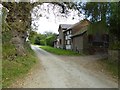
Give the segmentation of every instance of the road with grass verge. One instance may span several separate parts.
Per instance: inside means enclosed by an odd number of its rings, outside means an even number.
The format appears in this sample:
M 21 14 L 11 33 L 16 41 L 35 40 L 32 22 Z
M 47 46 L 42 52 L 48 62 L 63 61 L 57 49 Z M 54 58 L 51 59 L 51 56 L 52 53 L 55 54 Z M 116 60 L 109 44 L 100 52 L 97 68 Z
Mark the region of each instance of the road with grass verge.
M 32 48 L 35 52 L 39 59 L 39 63 L 36 66 L 24 79 L 17 82 L 10 87 L 19 88 L 117 88 L 117 82 L 116 82 L 106 75 L 105 74 L 98 71 L 92 71 L 95 69 L 89 70 L 91 69 L 86 68 L 86 65 L 90 66 L 90 67 L 95 65 L 92 64 L 91 66 L 87 63 L 89 62 L 93 62 L 92 63 L 99 58 L 100 57 L 90 56 L 62 56 L 54 55 L 45 51 L 46 50 L 41 49 L 37 46 L 32 46 Z

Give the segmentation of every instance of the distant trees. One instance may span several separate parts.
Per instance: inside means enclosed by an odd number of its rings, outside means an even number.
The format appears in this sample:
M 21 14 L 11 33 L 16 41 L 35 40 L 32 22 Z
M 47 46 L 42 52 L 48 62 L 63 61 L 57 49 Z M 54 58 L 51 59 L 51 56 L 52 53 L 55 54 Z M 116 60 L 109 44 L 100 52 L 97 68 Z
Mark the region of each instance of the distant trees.
M 53 44 L 56 37 L 56 35 L 54 34 L 49 36 L 46 38 L 46 45 L 53 46 L 55 45 Z
M 38 35 L 35 39 L 34 44 L 40 45 L 41 44 L 40 41 L 40 37 Z
M 45 35 L 39 34 L 37 32 L 33 31 L 31 31 L 29 37 L 30 42 L 33 44 L 42 45 L 40 44 L 44 45 L 45 43 L 42 41 L 41 40 L 45 39 Z
M 52 32 L 47 32 L 47 31 L 43 34 L 37 34 L 37 32 L 33 31 L 32 30 L 29 36 L 29 39 L 32 44 L 43 45 L 53 46 L 53 43 L 56 37 L 56 34 Z

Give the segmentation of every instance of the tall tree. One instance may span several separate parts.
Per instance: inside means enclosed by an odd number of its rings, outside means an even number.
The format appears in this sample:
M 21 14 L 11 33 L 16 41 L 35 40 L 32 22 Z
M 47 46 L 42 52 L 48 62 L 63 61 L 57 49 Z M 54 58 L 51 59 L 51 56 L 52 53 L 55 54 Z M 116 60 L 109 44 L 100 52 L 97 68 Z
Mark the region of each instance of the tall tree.
M 110 34 L 114 36 L 119 40 L 120 40 L 120 36 L 118 35 L 120 32 L 119 28 L 117 27 L 120 26 L 120 8 L 119 10 L 120 6 L 120 3 L 116 2 L 117 3 L 111 3 L 111 13 L 109 22 L 110 24 Z
M 119 10 L 120 6 L 120 3 L 116 2 L 115 3 L 111 3 L 111 12 L 109 22 L 110 26 L 109 24 L 109 28 L 110 32 L 109 30 L 110 34 L 109 32 L 110 36 L 110 42 L 111 40 L 110 44 L 110 48 L 113 49 L 120 49 L 120 34 L 119 36 L 120 32 L 119 28 L 120 24 L 120 8 Z
M 29 2 L 18 2 L 20 3 L 14 2 L 4 2 L 1 4 L 9 10 L 6 20 L 9 26 L 11 27 L 12 31 L 17 32 L 19 32 L 18 37 L 19 35 L 24 42 L 27 36 L 25 35 L 27 35 L 26 32 L 29 28 L 30 30 L 31 20 L 30 11 L 32 7 L 31 6 Z
M 105 2 L 86 2 L 88 3 L 84 3 L 83 7 L 84 13 L 86 17 L 86 18 L 91 17 L 91 21 L 94 22 L 100 21 L 100 20 L 104 22 L 106 22 L 106 17 L 108 16 L 106 16 L 108 13 L 110 5 L 109 4 L 111 3 Z

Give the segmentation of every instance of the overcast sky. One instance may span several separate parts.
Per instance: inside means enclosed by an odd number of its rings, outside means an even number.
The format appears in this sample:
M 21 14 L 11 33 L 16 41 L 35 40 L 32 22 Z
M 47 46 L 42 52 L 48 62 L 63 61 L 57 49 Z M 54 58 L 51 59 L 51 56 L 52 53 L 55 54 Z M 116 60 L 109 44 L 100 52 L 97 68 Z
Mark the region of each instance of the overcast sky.
M 66 18 L 65 16 L 64 18 L 65 15 L 58 12 L 62 9 L 60 7 L 55 5 L 55 7 L 53 4 L 47 3 L 45 3 L 41 5 L 40 4 L 39 9 L 36 13 L 37 14 L 43 16 L 38 18 L 40 19 L 37 18 L 37 19 L 33 21 L 39 24 L 37 32 L 40 33 L 44 33 L 46 31 L 50 31 L 56 33 L 58 33 L 58 30 L 59 24 L 74 24 L 78 22 L 84 18 L 84 15 L 81 14 L 80 17 L 78 16 L 77 11 L 73 10 L 67 10 L 69 11 Z M 36 16 L 31 16 L 34 17 Z M 35 8 L 34 10 L 36 10 Z

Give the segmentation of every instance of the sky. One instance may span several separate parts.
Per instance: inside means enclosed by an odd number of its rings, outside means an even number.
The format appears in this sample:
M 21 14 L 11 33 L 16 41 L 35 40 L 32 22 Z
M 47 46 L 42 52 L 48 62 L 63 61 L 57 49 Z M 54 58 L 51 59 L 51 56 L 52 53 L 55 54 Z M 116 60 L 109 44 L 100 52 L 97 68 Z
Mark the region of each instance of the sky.
M 51 31 L 49 32 L 57 33 L 58 35 L 58 30 L 59 24 L 74 24 L 78 22 L 84 18 L 84 14 L 83 16 L 81 13 L 80 18 L 77 13 L 78 13 L 77 11 L 68 9 L 68 13 L 67 15 L 63 14 L 60 13 L 61 9 L 61 7 L 59 7 L 59 6 L 48 3 L 43 3 L 43 4 L 37 7 L 36 6 L 33 10 L 33 13 L 35 13 L 38 17 L 37 19 L 34 15 L 35 14 L 31 15 L 33 16 L 31 17 L 36 19 L 32 21 L 38 24 L 38 27 L 36 31 L 39 33 L 43 33 L 42 34 L 46 31 Z M 40 15 L 42 17 L 39 17 Z

